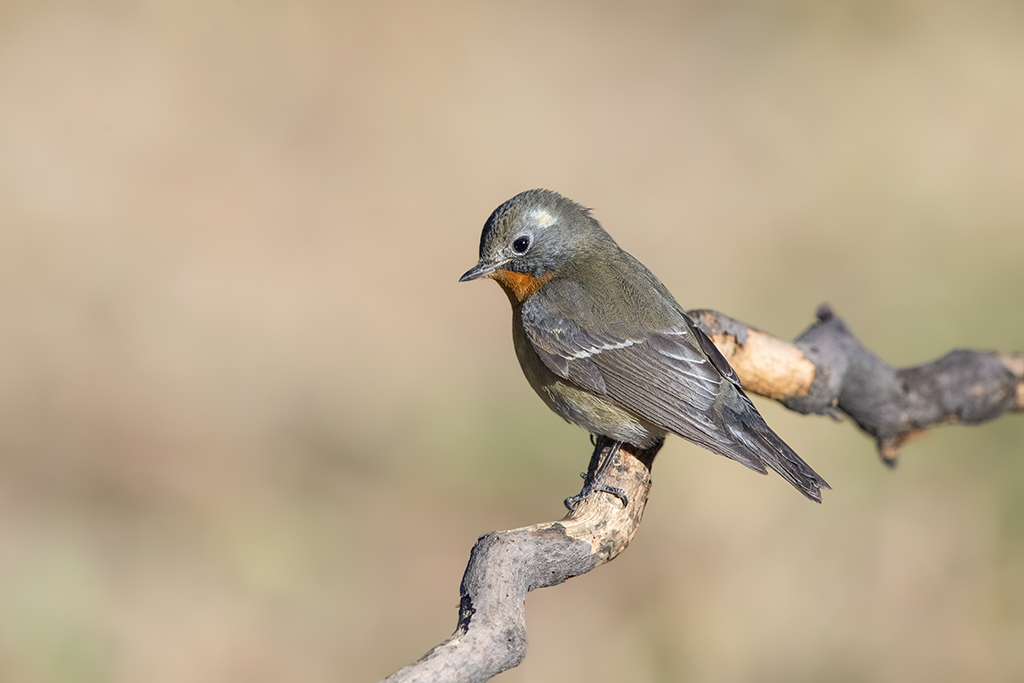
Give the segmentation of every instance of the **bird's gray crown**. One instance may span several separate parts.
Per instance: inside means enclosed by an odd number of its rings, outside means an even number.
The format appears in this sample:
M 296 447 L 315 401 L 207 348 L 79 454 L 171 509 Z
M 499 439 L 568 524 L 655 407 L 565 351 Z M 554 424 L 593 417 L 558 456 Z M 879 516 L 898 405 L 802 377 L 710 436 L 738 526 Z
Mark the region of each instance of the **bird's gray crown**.
M 590 214 L 590 210 L 550 190 L 536 189 L 520 193 L 495 209 L 485 224 L 481 235 L 479 256 L 482 262 L 507 263 L 510 270 L 529 273 L 550 272 L 577 249 L 584 248 L 595 241 L 612 242 L 610 238 Z

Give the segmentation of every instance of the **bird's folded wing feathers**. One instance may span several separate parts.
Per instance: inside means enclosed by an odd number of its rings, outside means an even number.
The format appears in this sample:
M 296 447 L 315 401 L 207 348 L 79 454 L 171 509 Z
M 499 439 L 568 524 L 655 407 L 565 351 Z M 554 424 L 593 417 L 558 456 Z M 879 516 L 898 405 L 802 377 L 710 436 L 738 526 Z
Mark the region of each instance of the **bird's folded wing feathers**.
M 522 319 L 527 338 L 546 366 L 557 375 L 593 392 L 606 395 L 614 402 L 661 427 L 707 446 L 720 441 L 720 428 L 708 413 L 719 394 L 725 378 L 719 364 L 734 377 L 732 370 L 705 336 L 706 343 L 717 353 L 721 363 L 715 363 L 704 350 L 698 335 L 702 335 L 681 313 L 676 328 L 652 332 L 633 325 L 634 329 L 618 320 L 616 333 L 587 330 L 562 312 L 535 295 L 522 308 Z

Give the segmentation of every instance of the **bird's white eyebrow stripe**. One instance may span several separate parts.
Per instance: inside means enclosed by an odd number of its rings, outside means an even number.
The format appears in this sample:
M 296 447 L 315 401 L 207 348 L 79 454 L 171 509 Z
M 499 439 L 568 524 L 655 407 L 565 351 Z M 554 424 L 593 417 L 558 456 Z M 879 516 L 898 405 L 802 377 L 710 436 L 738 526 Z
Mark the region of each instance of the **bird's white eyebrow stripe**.
M 541 208 L 535 208 L 529 212 L 529 217 L 531 221 L 543 227 L 548 227 L 556 222 L 556 219 L 547 211 Z

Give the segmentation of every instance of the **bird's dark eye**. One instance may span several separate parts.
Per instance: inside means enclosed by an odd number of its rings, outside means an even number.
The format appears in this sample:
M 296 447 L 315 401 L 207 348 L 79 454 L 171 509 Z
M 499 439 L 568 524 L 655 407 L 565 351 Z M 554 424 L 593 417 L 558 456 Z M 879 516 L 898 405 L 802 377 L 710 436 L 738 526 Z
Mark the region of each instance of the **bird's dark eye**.
M 529 247 L 530 241 L 527 236 L 523 236 L 516 239 L 513 243 L 512 247 L 514 252 L 521 254 L 525 253 Z

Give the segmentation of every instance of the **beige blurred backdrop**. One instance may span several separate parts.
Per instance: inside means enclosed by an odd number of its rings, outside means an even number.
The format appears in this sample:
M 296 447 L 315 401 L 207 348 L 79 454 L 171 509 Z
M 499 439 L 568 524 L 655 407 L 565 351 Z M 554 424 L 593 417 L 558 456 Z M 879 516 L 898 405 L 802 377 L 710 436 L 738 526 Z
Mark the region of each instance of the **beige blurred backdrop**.
M 1018 2 L 697 2 L 586 3 L 476 2 L 7 2 L 0 4 L 0 680 L 20 683 L 374 681 L 416 659 L 454 630 L 461 573 L 478 534 L 558 518 L 590 456 L 587 436 L 549 413 L 523 380 L 510 345 L 508 302 L 493 283 L 456 284 L 475 260 L 480 227 L 494 206 L 525 188 L 550 187 L 590 207 L 618 241 L 657 273 L 687 308 L 712 307 L 789 339 L 811 322 L 816 305 L 827 300 L 871 349 L 896 366 L 929 361 L 956 347 L 1024 350 L 1024 7 Z M 908 445 L 895 473 L 881 467 L 870 442 L 850 425 L 796 415 L 760 400 L 768 421 L 834 486 L 819 508 L 774 476 L 762 477 L 675 439 L 661 453 L 644 525 L 627 554 L 592 574 L 528 598 L 529 657 L 503 681 L 1024 681 L 1024 419 L 940 429 Z

